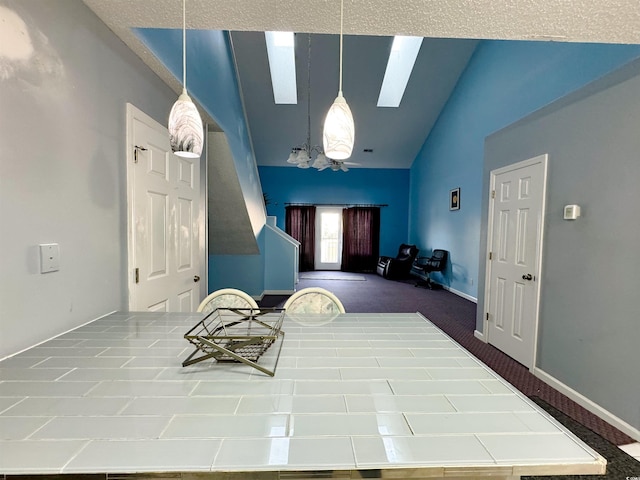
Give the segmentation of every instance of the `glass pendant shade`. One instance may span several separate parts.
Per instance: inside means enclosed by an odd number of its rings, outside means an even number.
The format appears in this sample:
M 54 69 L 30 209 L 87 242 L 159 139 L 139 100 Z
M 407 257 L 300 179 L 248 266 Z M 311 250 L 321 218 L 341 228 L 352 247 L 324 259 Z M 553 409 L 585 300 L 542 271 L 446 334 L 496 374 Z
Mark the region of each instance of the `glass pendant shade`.
M 289 156 L 287 160 L 287 163 L 292 164 L 297 164 L 297 153 L 294 151 L 292 151 Z
M 338 160 L 345 160 L 351 156 L 354 144 L 355 136 L 355 129 L 353 117 L 350 109 L 346 101 L 340 92 L 328 112 L 324 123 L 323 140 L 324 153 L 328 158 Z
M 201 156 L 203 148 L 203 124 L 199 113 L 195 105 L 187 93 L 184 90 L 173 106 L 169 116 L 168 127 L 170 138 L 171 149 L 176 155 L 184 157 L 196 158 Z
M 325 168 L 329 166 L 329 162 L 324 154 L 320 153 L 317 157 L 313 164 L 311 166 L 314 168 L 318 169 Z
M 298 151 L 297 158 L 297 162 L 298 164 L 307 163 L 307 165 L 310 160 L 310 158 L 306 150 L 302 149 Z

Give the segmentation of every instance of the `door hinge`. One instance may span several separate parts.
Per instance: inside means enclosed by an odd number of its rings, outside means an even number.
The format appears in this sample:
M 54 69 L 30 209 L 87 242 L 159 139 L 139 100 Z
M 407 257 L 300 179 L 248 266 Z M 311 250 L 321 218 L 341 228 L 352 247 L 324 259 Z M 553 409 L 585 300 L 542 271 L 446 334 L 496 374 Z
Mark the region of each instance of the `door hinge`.
M 135 276 L 135 283 L 138 284 L 139 282 L 139 268 L 135 268 L 134 274 Z
M 489 252 L 489 260 L 492 260 L 493 259 L 493 255 L 492 252 Z
M 491 193 L 491 199 L 495 199 L 495 194 L 496 194 L 495 190 L 492 190 Z
M 134 163 L 138 164 L 138 155 L 139 151 L 147 151 L 147 149 L 143 147 L 136 145 L 134 147 Z

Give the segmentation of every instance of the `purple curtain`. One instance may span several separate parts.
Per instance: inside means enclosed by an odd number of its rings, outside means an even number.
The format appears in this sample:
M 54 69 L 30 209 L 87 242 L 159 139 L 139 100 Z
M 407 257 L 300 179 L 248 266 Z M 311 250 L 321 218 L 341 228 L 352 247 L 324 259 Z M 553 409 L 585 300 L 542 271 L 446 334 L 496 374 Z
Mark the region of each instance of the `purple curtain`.
M 343 249 L 341 270 L 356 272 L 375 272 L 379 255 L 380 213 L 379 207 L 351 207 L 343 210 Z
M 313 271 L 315 268 L 315 222 L 316 206 L 286 206 L 285 229 L 286 233 L 300 242 L 299 257 L 299 271 Z

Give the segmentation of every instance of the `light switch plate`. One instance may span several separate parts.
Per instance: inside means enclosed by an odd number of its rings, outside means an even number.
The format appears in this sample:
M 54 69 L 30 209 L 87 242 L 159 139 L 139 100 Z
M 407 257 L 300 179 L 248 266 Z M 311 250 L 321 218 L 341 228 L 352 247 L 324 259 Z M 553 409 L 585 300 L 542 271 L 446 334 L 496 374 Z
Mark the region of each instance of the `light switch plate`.
M 60 267 L 59 264 L 60 263 L 59 256 L 59 245 L 54 243 L 55 244 L 40 244 L 40 257 L 41 273 L 46 273 L 51 272 L 58 271 Z

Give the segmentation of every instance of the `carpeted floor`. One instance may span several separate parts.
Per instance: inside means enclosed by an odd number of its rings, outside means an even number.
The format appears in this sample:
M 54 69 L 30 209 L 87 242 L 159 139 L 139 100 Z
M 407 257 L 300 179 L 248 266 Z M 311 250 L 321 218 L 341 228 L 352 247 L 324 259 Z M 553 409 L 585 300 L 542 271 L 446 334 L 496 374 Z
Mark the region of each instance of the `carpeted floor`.
M 445 290 L 432 290 L 415 287 L 416 279 L 410 279 L 397 281 L 387 280 L 375 274 L 363 274 L 367 281 L 352 282 L 329 280 L 323 280 L 319 274 L 317 278 L 302 278 L 296 288 L 322 287 L 332 291 L 342 302 L 347 312 L 420 312 L 465 348 L 526 395 L 538 398 L 614 445 L 622 445 L 634 443 L 633 439 L 593 414 L 531 374 L 528 369 L 494 347 L 481 341 L 474 337 L 476 313 L 476 304 Z M 268 296 L 261 301 L 261 306 L 282 306 L 287 296 Z M 310 277 L 323 272 L 304 272 Z M 335 275 L 354 275 L 342 272 L 331 272 Z M 628 476 L 640 476 L 640 469 Z
M 300 280 L 329 280 L 352 281 L 366 281 L 366 278 L 362 275 L 358 275 L 346 274 L 343 272 L 319 271 L 317 272 L 312 272 L 300 274 L 299 277 Z

